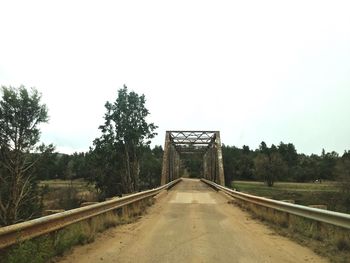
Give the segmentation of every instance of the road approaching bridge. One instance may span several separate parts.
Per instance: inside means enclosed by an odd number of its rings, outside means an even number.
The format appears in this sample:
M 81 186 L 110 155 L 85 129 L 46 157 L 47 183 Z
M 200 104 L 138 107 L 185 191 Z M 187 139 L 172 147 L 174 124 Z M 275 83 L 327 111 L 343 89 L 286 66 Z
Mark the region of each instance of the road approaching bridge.
M 76 263 L 99 262 L 244 262 L 329 262 L 310 250 L 284 237 L 278 235 L 261 223 L 252 219 L 249 215 L 228 202 L 227 197 L 214 191 L 201 181 L 192 179 L 185 179 L 166 193 L 158 197 L 155 205 L 149 209 L 148 213 L 135 223 L 116 227 L 107 231 L 97 238 L 95 242 L 85 246 L 75 248 L 59 262 L 63 263 L 72 262 Z

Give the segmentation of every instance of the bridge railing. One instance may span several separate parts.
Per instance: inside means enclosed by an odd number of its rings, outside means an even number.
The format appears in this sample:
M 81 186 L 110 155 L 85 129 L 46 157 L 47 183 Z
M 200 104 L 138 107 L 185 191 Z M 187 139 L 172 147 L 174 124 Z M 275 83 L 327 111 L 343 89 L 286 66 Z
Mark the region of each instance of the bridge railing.
M 162 191 L 170 188 L 182 180 L 180 178 L 160 187 L 153 189 L 133 194 L 123 197 L 106 201 L 91 205 L 47 216 L 42 217 L 21 223 L 0 228 L 0 249 L 4 248 L 22 241 L 55 231 L 78 222 L 89 219 L 116 209 L 148 199 L 158 194 Z
M 289 214 L 313 220 L 319 222 L 321 222 L 336 226 L 345 228 L 350 230 L 350 215 L 348 214 L 331 211 L 299 205 L 289 203 L 256 196 L 240 192 L 224 187 L 213 182 L 205 179 L 200 179 L 205 183 L 217 190 L 223 191 L 225 193 L 233 197 L 242 201 L 257 205 L 263 207 L 268 208 Z

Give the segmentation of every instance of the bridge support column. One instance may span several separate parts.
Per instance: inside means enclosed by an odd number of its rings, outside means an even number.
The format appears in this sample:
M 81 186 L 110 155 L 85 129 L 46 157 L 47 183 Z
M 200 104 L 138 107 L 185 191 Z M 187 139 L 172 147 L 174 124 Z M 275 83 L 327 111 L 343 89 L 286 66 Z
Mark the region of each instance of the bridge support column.
M 222 151 L 221 145 L 220 134 L 219 132 L 215 132 L 215 142 L 208 148 L 203 157 L 203 176 L 204 178 L 215 182 L 219 184 L 224 186 L 225 185 L 224 174 L 223 166 Z
M 216 158 L 218 166 L 218 172 L 217 183 L 223 186 L 225 186 L 225 182 L 223 164 L 222 152 L 221 143 L 220 132 L 217 131 L 216 134 L 216 138 L 215 142 L 216 146 L 216 150 L 217 158 Z
M 205 179 L 209 179 L 208 160 L 209 159 L 208 156 L 208 150 L 203 156 L 203 176 Z
M 162 170 L 161 181 L 161 185 L 164 185 L 169 182 L 169 154 L 170 150 L 169 149 L 171 145 L 170 142 L 170 133 L 168 132 L 166 132 L 165 138 L 165 142 L 163 156 Z
M 180 156 L 176 149 L 174 145 L 171 144 L 170 139 L 170 133 L 166 131 L 165 144 L 163 156 L 162 172 L 161 179 L 161 185 L 163 185 L 167 183 L 180 177 L 180 164 L 181 166 Z
M 180 154 L 176 151 L 175 152 L 175 170 L 174 175 L 175 173 L 175 178 L 179 178 L 181 177 L 180 170 L 181 162 L 180 158 Z

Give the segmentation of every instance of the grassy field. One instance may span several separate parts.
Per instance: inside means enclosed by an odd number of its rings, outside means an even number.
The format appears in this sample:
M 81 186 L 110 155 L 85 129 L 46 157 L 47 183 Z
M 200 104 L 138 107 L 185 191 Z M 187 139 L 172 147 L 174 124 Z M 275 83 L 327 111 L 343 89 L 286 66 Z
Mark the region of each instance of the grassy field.
M 277 200 L 294 200 L 296 204 L 307 205 L 327 205 L 329 210 L 339 211 L 343 212 L 344 210 L 339 201 L 341 193 L 339 191 L 339 185 L 335 182 L 309 183 L 301 183 L 279 182 L 275 183 L 273 187 L 267 187 L 264 183 L 260 182 L 240 181 L 235 181 L 232 183 L 232 187 L 239 191 L 259 196 L 270 198 Z
M 250 211 L 253 217 L 261 220 L 273 229 L 279 234 L 292 239 L 304 246 L 310 247 L 317 253 L 330 259 L 330 262 L 334 262 L 338 263 L 349 262 L 350 254 L 350 235 L 348 230 L 321 223 L 316 223 L 311 220 L 296 216 L 287 216 L 282 212 L 271 211 L 273 209 L 262 209 L 258 206 L 251 206 L 243 202 L 238 202 L 240 206 Z M 234 181 L 231 186 L 239 191 L 259 196 L 271 198 L 277 200 L 294 200 L 296 204 L 305 205 L 327 205 L 328 210 L 349 213 L 349 209 L 344 204 L 344 198 L 340 189 L 340 184 L 335 182 L 309 183 L 301 183 L 279 182 L 272 187 L 268 187 L 263 182 Z
M 93 185 L 89 184 L 85 181 L 80 179 L 74 180 L 60 180 L 50 180 L 40 181 L 38 185 L 42 188 L 44 192 L 43 199 L 44 210 L 66 209 L 65 210 L 74 208 L 79 207 L 82 202 L 86 202 L 97 201 L 97 194 L 95 189 Z
M 39 186 L 43 186 L 47 185 L 51 188 L 64 188 L 73 186 L 78 189 L 88 189 L 89 187 L 87 182 L 81 179 L 71 180 L 66 180 L 57 179 L 53 180 L 49 180 L 39 181 Z

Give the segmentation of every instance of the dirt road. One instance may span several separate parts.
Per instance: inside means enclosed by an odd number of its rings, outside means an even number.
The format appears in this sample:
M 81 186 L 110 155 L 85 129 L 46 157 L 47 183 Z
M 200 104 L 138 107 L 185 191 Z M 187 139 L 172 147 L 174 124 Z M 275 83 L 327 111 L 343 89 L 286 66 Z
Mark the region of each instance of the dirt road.
M 243 262 L 329 262 L 325 259 L 320 257 L 308 249 L 276 234 L 258 221 L 251 219 L 249 215 L 231 204 L 228 204 L 228 200 L 222 195 L 212 190 L 200 181 L 187 179 L 177 185 L 165 195 L 159 198 L 155 205 L 149 209 L 148 214 L 135 223 L 114 228 L 105 232 L 91 244 L 76 248 L 62 259 L 60 263 L 113 262 Z

